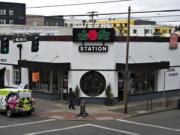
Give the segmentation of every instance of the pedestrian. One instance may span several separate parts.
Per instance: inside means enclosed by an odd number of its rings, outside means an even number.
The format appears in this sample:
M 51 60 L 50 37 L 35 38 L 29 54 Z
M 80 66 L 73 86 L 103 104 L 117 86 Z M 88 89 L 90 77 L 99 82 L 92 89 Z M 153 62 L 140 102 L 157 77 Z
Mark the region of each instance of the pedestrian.
M 82 100 L 80 106 L 80 113 L 76 116 L 78 117 L 83 116 L 81 117 L 85 117 L 89 115 L 86 110 L 85 105 L 85 100 Z
M 68 96 L 69 102 L 69 109 L 71 109 L 75 110 L 74 104 L 75 98 L 75 94 L 72 90 L 72 88 L 69 88 L 69 92 Z

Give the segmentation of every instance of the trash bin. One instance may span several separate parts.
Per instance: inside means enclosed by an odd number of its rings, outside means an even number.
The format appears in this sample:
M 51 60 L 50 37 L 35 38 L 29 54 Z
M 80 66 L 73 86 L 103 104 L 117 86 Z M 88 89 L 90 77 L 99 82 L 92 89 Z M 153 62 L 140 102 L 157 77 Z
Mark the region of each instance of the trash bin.
M 180 97 L 177 102 L 177 109 L 180 109 Z

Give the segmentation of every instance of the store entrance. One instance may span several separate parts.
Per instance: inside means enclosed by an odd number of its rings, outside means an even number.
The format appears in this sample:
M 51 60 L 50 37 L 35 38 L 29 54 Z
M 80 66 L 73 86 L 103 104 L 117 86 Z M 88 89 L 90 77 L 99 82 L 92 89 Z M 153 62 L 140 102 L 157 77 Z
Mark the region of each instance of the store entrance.
M 29 73 L 30 87 L 33 91 L 49 94 L 58 96 L 59 99 L 63 100 L 67 100 L 68 88 L 68 71 L 59 71 L 44 69 L 39 69 L 41 70 L 35 69 L 31 69 Z

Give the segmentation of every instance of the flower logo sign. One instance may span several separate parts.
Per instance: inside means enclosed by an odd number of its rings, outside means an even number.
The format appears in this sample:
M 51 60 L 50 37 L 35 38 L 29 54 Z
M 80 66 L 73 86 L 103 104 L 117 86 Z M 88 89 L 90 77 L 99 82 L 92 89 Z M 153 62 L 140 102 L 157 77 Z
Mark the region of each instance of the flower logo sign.
M 73 31 L 73 42 L 82 42 L 82 45 L 79 46 L 79 52 L 89 52 L 93 53 L 98 52 L 108 52 L 108 46 L 105 45 L 105 42 L 114 42 L 115 33 L 113 28 L 74 28 Z M 85 42 L 92 42 L 96 44 L 90 45 L 85 45 Z M 100 42 L 103 45 L 99 45 Z
M 94 28 L 88 28 L 84 29 L 80 28 L 74 28 L 73 31 L 73 41 L 76 42 L 114 42 L 114 29 L 110 28 L 99 29 L 97 28 L 98 29 Z

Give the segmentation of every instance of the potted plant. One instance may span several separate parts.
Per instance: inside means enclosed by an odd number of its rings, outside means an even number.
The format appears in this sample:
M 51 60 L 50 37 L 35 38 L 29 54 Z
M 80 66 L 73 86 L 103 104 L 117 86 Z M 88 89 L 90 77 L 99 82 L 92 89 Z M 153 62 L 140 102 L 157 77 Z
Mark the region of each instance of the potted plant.
M 105 101 L 105 105 L 110 106 L 112 106 L 114 103 L 114 98 L 113 93 L 112 93 L 110 84 L 109 84 L 106 89 L 105 92 L 106 97 Z
M 75 104 L 80 105 L 81 100 L 80 99 L 80 90 L 78 86 L 76 86 L 75 91 Z

